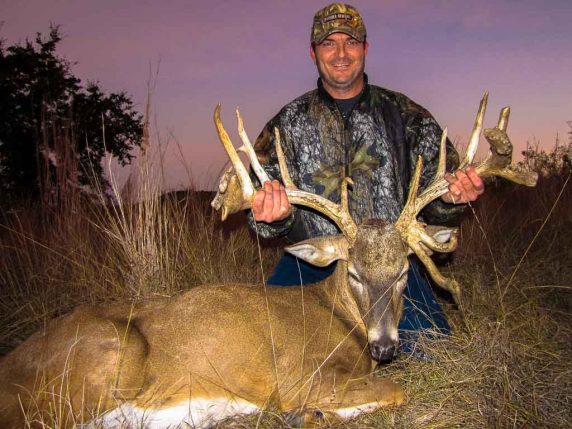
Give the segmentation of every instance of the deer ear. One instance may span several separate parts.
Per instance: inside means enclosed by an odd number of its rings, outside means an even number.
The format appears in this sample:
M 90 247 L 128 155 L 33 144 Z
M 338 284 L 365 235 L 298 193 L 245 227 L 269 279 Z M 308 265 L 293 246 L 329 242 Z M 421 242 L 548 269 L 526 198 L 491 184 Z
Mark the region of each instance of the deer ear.
M 434 240 L 436 245 L 442 244 L 443 245 L 452 244 L 452 240 L 456 241 L 456 235 L 459 229 L 455 227 L 438 226 L 434 225 L 426 225 L 425 230 L 426 234 Z M 421 240 L 420 245 L 427 255 L 432 255 L 433 251 L 437 251 L 446 252 L 452 250 L 440 250 L 429 245 L 430 244 L 422 241 Z M 408 256 L 415 253 L 410 247 L 408 250 Z M 456 244 L 453 245 L 456 247 Z
M 457 233 L 458 229 L 454 227 L 436 226 L 429 225 L 426 227 L 426 231 L 433 239 L 439 243 L 446 243 L 450 241 L 453 235 Z
M 337 235 L 335 236 L 327 236 L 312 238 L 290 246 L 286 247 L 285 250 L 295 256 L 313 265 L 320 267 L 325 267 L 337 260 L 348 260 L 348 255 L 349 243 L 343 235 Z

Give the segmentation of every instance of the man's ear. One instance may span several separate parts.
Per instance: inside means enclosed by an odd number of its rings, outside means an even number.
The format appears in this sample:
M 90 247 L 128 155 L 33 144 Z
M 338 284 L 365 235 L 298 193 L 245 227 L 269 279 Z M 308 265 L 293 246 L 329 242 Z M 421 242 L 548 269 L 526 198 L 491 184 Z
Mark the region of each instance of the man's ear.
M 295 256 L 313 265 L 320 267 L 324 267 L 339 259 L 344 260 L 348 260 L 348 254 L 349 244 L 346 238 L 342 235 L 325 236 L 309 239 L 293 245 L 286 247 L 285 250 Z
M 315 46 L 316 45 L 312 44 L 310 46 L 310 55 L 314 63 L 315 65 L 316 63 L 316 59 Z

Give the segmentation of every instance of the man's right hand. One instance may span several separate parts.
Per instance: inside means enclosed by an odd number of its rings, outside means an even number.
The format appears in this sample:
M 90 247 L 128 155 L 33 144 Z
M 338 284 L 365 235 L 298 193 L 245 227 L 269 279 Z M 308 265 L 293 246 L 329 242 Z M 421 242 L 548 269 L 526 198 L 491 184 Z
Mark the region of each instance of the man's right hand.
M 272 182 L 265 182 L 262 188 L 257 191 L 252 206 L 252 211 L 255 221 L 260 221 L 270 223 L 286 219 L 291 213 L 292 209 L 285 191 L 285 187 L 277 180 L 273 180 Z

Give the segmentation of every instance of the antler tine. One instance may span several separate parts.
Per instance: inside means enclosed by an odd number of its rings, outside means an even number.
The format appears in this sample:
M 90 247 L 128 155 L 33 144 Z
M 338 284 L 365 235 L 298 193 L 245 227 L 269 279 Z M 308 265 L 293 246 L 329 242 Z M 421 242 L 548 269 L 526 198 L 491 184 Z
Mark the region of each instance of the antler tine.
M 395 225 L 397 229 L 401 231 L 401 233 L 405 235 L 411 224 L 411 223 L 416 221 L 417 213 L 417 196 L 423 162 L 421 156 L 418 156 L 418 158 L 413 176 L 410 183 L 407 200 L 401 213 Z
M 415 221 L 420 211 L 428 204 L 446 191 L 448 184 L 444 179 L 446 167 L 446 155 L 447 127 L 443 131 L 440 144 L 438 166 L 434 179 L 428 187 L 418 195 L 419 184 L 423 163 L 421 156 L 419 156 L 413 176 L 411 180 L 407 200 L 403 210 L 395 225 L 401 230 L 406 231 L 411 223 Z
M 221 106 L 219 102 L 215 108 L 214 119 L 218 135 L 228 155 L 235 172 L 238 176 L 242 186 L 244 193 L 250 193 L 254 190 L 247 170 L 243 164 L 231 140 L 222 123 L 220 116 L 220 110 Z
M 354 184 L 353 180 L 349 177 L 345 177 L 342 182 L 341 187 L 340 198 L 340 202 L 342 213 L 347 213 L 347 215 L 351 217 L 349 213 L 349 199 L 348 186 Z
M 228 155 L 232 165 L 224 174 L 220 181 L 218 192 L 210 205 L 217 210 L 221 210 L 222 221 L 226 219 L 228 215 L 250 207 L 256 191 L 249 176 L 248 172 L 231 141 L 230 138 L 223 125 L 220 116 L 220 110 L 221 106 L 219 102 L 215 108 L 214 115 L 214 120 L 218 136 Z
M 289 173 L 285 159 L 284 153 L 282 148 L 280 135 L 277 127 L 274 128 L 275 139 L 276 145 L 275 143 L 279 165 L 280 171 L 284 185 L 285 185 L 286 189 L 297 189 L 292 180 Z
M 424 265 L 434 281 L 438 285 L 451 293 L 456 304 L 461 304 L 461 291 L 459 283 L 456 280 L 443 276 L 431 258 L 429 253 L 423 249 L 419 242 L 413 242 L 412 240 L 407 243 Z M 456 246 L 456 237 L 454 240 Z
M 502 108 L 499 117 L 499 119 L 497 127 L 498 128 L 502 131 L 506 132 L 508 125 L 510 113 L 510 107 L 506 106 L 506 107 Z
M 239 136 L 244 145 L 237 149 L 237 150 L 247 154 L 251 164 L 250 164 L 252 168 L 259 180 L 261 184 L 270 181 L 269 177 L 266 172 L 262 167 L 259 162 L 249 138 L 244 128 L 243 120 L 238 107 L 237 106 L 236 112 Z
M 446 171 L 446 156 L 447 158 L 446 145 L 448 132 L 448 128 L 445 127 L 442 134 L 440 143 L 438 167 L 434 181 L 440 179 L 445 175 Z
M 466 149 L 465 155 L 459 167 L 461 169 L 465 168 L 472 163 L 474 157 L 479 143 L 480 135 L 482 130 L 484 117 L 488 100 L 488 92 L 485 92 L 480 102 L 479 108 L 469 142 Z
M 347 184 L 352 183 L 350 178 L 345 178 L 342 183 L 341 188 L 341 203 L 338 205 L 325 198 L 315 194 L 300 190 L 295 186 L 288 171 L 282 146 L 279 131 L 275 127 L 275 144 L 281 175 L 285 185 L 287 195 L 291 203 L 311 208 L 325 215 L 335 222 L 345 236 L 353 243 L 357 234 L 357 226 L 350 213 L 349 214 Z

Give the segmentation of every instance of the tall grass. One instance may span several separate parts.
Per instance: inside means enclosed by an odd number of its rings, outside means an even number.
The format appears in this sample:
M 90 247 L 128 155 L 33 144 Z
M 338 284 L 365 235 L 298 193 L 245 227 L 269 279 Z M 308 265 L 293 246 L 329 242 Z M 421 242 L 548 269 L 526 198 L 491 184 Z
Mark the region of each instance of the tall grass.
M 139 185 L 128 201 L 117 188 L 112 202 L 101 192 L 99 200 L 83 198 L 79 193 L 62 205 L 38 205 L 24 201 L 8 210 L 0 210 L 0 353 L 6 352 L 51 318 L 68 311 L 79 303 L 100 303 L 125 300 L 139 300 L 154 296 L 170 296 L 199 284 L 261 281 L 263 272 L 268 273 L 278 256 L 279 248 L 262 249 L 263 258 L 261 262 L 255 239 L 245 226 L 244 215 L 235 215 L 224 226 L 209 206 L 211 194 L 192 190 L 161 195 L 155 186 L 148 181 L 147 165 L 138 167 Z
M 541 178 L 536 188 L 529 189 L 506 183 L 490 186 L 485 195 L 472 209 L 473 213 L 461 226 L 461 245 L 449 270 L 463 285 L 463 313 L 449 307 L 448 315 L 454 326 L 454 336 L 437 342 L 425 342 L 421 345 L 433 358 L 428 363 L 409 358 L 399 361 L 385 370 L 387 374 L 400 375 L 410 394 L 410 400 L 403 410 L 389 414 L 398 427 L 569 427 L 572 417 L 572 368 L 569 362 L 572 345 L 572 186 L 568 169 L 554 176 Z
M 463 287 L 463 312 L 445 300 L 446 310 L 455 330 L 451 337 L 419 342 L 430 360 L 403 356 L 378 371 L 404 384 L 408 398 L 407 404 L 396 409 L 381 410 L 340 427 L 568 427 L 572 417 L 572 368 L 568 362 L 572 349 L 572 187 L 569 168 L 564 166 L 554 174 L 542 176 L 537 187 L 529 189 L 499 181 L 489 187 L 483 198 L 471 207 L 461 227 L 460 248 L 444 271 L 459 280 Z M 125 201 L 116 189 L 115 203 L 92 202 L 77 196 L 73 204 L 56 210 L 24 203 L 0 214 L 0 351 L 7 352 L 51 318 L 81 303 L 101 303 L 126 300 L 139 300 L 158 295 L 169 296 L 203 283 L 258 282 L 269 273 L 279 254 L 277 247 L 260 247 L 246 227 L 244 216 L 236 216 L 223 226 L 208 205 L 210 194 L 191 191 L 160 195 L 149 183 L 144 167 L 134 203 Z M 284 421 L 270 414 L 261 420 L 258 416 L 219 425 L 282 427 Z

